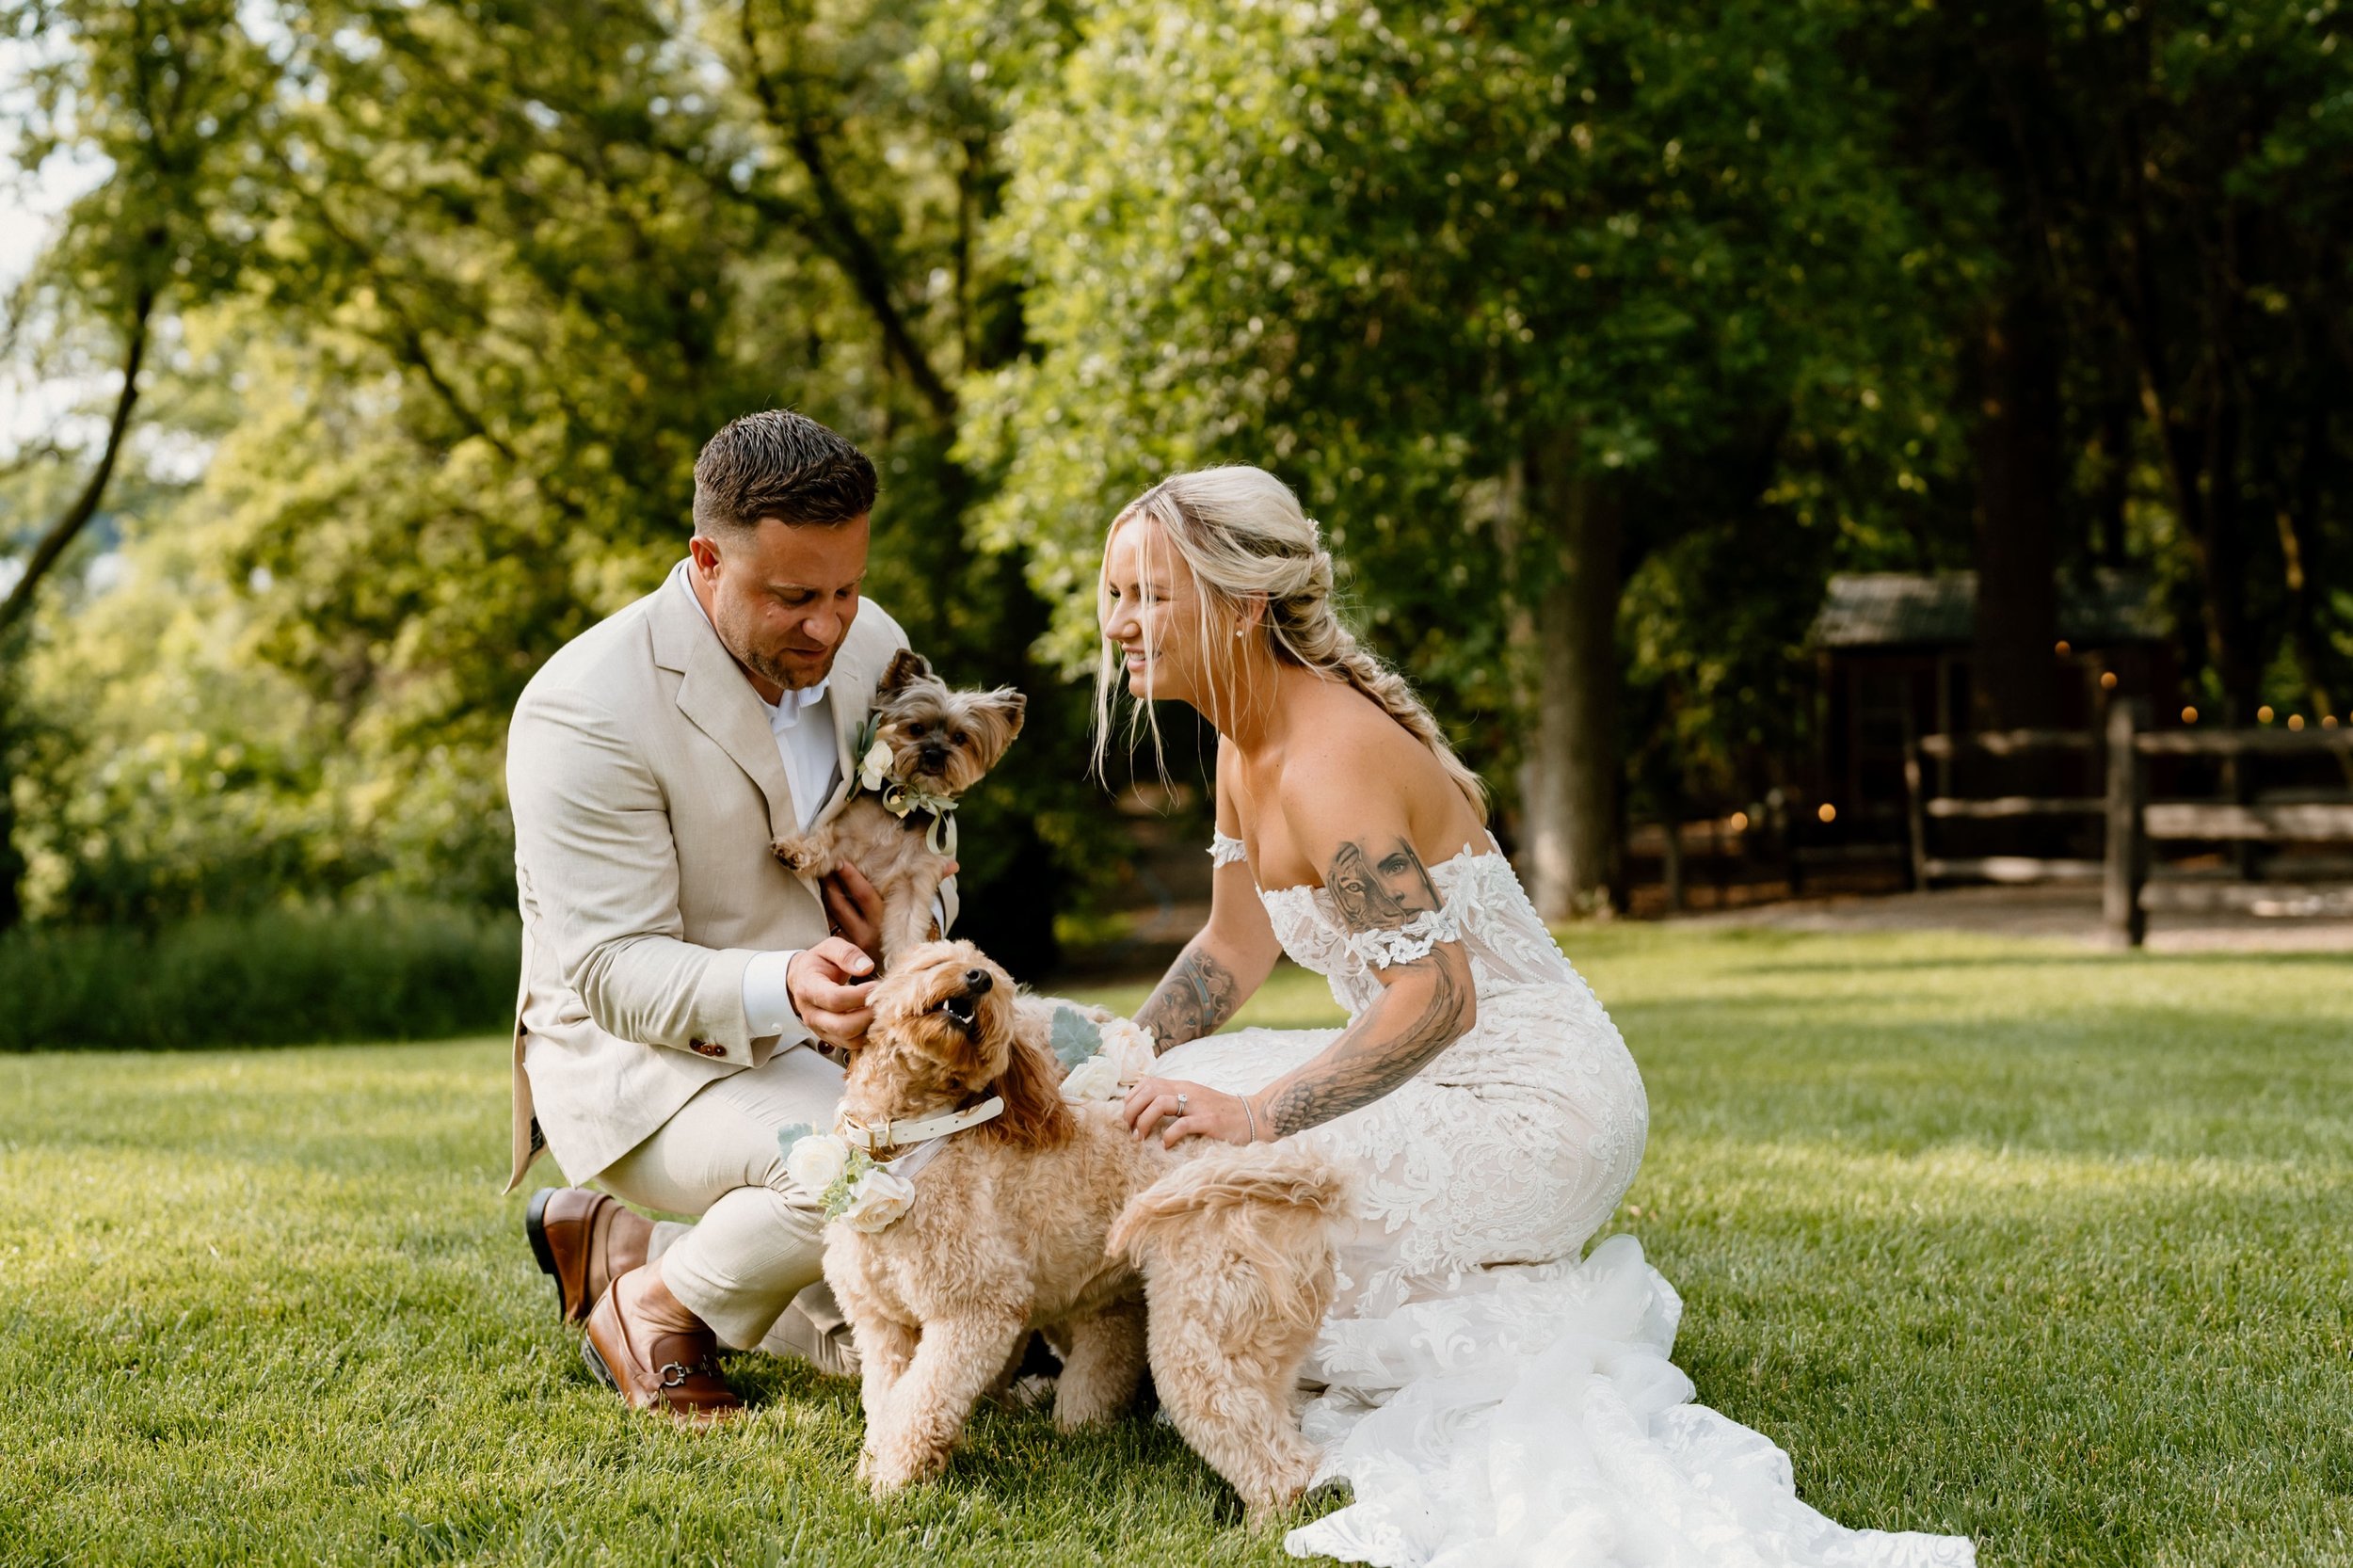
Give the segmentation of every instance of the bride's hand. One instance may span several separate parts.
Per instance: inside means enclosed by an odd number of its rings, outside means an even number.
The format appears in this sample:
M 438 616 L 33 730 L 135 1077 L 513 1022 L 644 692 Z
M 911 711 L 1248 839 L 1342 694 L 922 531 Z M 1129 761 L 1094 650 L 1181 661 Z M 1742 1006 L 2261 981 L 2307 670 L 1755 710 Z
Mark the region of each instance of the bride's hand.
M 1263 1120 L 1239 1096 L 1183 1080 L 1146 1077 L 1130 1090 L 1123 1112 L 1127 1124 L 1139 1140 L 1158 1130 L 1165 1146 L 1171 1147 L 1189 1137 L 1205 1137 L 1238 1144 L 1257 1142 L 1258 1126 Z

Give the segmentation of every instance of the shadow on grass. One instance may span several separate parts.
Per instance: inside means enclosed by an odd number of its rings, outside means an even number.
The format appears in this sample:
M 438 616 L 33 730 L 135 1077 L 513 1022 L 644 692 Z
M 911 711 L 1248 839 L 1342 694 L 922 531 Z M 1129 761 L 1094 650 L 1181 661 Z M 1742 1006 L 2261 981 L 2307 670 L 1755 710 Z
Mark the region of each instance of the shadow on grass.
M 952 1501 L 955 1493 L 984 1491 L 1017 1515 L 1033 1516 L 1065 1508 L 1074 1478 L 1104 1498 L 1160 1487 L 1195 1495 L 1214 1528 L 1223 1531 L 1245 1528 L 1244 1511 L 1238 1496 L 1159 1415 L 1148 1376 L 1135 1400 L 1110 1423 L 1072 1433 L 1058 1430 L 1048 1402 L 1028 1406 L 1003 1397 L 985 1398 L 977 1404 L 943 1476 L 875 1506 L 886 1518 Z M 724 1368 L 728 1384 L 755 1410 L 820 1407 L 856 1432 L 863 1427 L 858 1383 L 759 1352 L 729 1354 Z M 1346 1490 L 1321 1488 L 1272 1528 L 1288 1529 L 1347 1503 Z M 853 1475 L 856 1451 L 842 1451 L 840 1477 Z
M 2186 953 L 2088 950 L 2078 952 L 2038 952 L 1842 958 L 1834 961 L 1777 961 L 1709 967 L 1708 973 L 1721 976 L 1753 976 L 1922 971 L 1930 972 L 1968 969 L 2056 968 L 2117 969 L 2138 966 L 2210 968 L 2239 967 L 2329 968 L 2353 973 L 2353 958 L 2341 952 L 2206 952 Z M 2024 941 L 2031 938 L 1990 938 Z

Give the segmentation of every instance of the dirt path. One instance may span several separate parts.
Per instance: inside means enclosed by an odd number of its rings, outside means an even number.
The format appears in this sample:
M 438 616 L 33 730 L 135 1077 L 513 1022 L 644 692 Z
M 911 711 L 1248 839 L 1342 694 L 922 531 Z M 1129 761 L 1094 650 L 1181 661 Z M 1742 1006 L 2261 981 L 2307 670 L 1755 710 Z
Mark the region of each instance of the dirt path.
M 2058 937 L 2106 946 L 2098 888 L 2075 886 L 1966 888 L 1928 892 L 1804 899 L 1673 918 L 1673 922 L 1694 926 L 1738 926 L 1826 933 L 1943 930 L 2004 936 Z M 2150 917 L 2147 949 L 2158 952 L 2225 951 L 2314 951 L 2353 952 L 2353 920 L 2240 913 L 2194 914 L 2156 913 Z

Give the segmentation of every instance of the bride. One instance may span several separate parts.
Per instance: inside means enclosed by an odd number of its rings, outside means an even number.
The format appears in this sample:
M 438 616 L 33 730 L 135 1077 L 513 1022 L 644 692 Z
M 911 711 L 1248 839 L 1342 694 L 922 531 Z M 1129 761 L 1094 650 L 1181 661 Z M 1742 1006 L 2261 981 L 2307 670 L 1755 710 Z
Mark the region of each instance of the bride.
M 1484 827 L 1484 791 L 1403 680 L 1356 645 L 1332 607 L 1333 561 L 1288 487 L 1257 468 L 1228 467 L 1174 476 L 1143 494 L 1111 526 L 1098 594 L 1106 648 L 1097 691 L 1098 762 L 1119 674 L 1135 698 L 1189 702 L 1219 730 L 1212 914 L 1137 1015 L 1164 1054 L 1125 1107 L 1138 1137 L 1314 1141 L 1356 1174 L 1357 1200 L 1339 1244 L 1340 1289 L 1308 1363 L 1307 1434 L 1326 1448 L 1322 1475 L 1351 1481 L 1354 1502 L 1289 1534 L 1289 1551 L 1384 1565 L 1971 1564 L 1966 1539 L 1843 1529 L 1796 1498 L 1787 1458 L 1766 1438 L 1691 1400 L 1693 1386 L 1668 1358 L 1682 1304 L 1625 1235 L 1578 1256 L 1634 1179 L 1648 1126 L 1644 1086 L 1617 1029 L 1557 947 Z M 1339 1031 L 1221 1030 L 1285 953 L 1325 976 L 1351 1021 Z

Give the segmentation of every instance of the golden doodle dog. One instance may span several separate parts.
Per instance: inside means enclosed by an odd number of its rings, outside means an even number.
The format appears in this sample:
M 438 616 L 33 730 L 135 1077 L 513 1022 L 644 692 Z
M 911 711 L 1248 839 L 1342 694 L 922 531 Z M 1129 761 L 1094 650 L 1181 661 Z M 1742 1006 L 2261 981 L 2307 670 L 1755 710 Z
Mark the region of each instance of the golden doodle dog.
M 1286 1145 L 1163 1147 L 1128 1133 L 1115 1102 L 1070 1104 L 1060 1094 L 1061 1066 L 1049 1045 L 1053 1004 L 1019 995 L 1008 975 L 968 942 L 934 942 L 904 954 L 873 992 L 874 1021 L 847 1075 L 840 1126 L 891 1156 L 893 1129 L 1002 1098 L 1002 1113 L 927 1144 L 903 1211 L 877 1229 L 837 1223 L 828 1231 L 824 1272 L 853 1329 L 861 1360 L 867 1433 L 858 1474 L 881 1496 L 941 1470 L 977 1400 L 997 1384 L 1032 1328 L 1045 1329 L 1065 1363 L 1055 1391 L 1055 1420 L 1064 1431 L 1108 1419 L 1128 1405 L 1148 1357 L 1161 1402 L 1183 1437 L 1239 1491 L 1254 1520 L 1297 1498 L 1311 1479 L 1318 1454 L 1300 1432 L 1293 1400 L 1298 1369 L 1333 1295 L 1327 1216 L 1344 1198 L 1340 1176 L 1321 1157 Z
M 828 874 L 845 861 L 856 865 L 883 899 L 884 914 L 880 936 L 885 968 L 932 935 L 932 904 L 952 857 L 952 815 L 960 798 L 999 762 L 1023 727 L 1027 697 L 1013 688 L 958 691 L 935 676 L 925 658 L 901 648 L 877 682 L 869 733 L 860 740 L 856 787 L 840 812 L 809 831 L 777 840 L 772 850 L 788 869 L 811 879 Z

